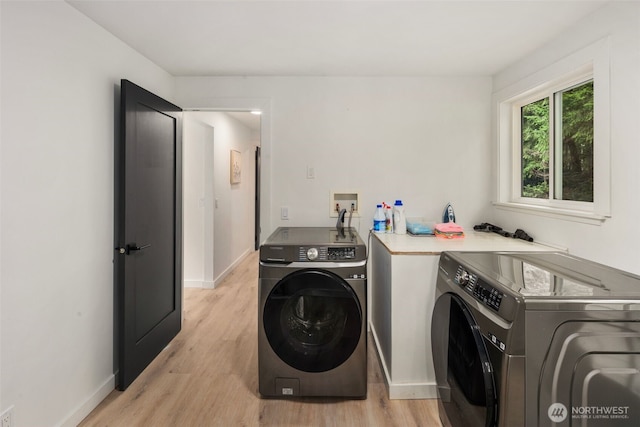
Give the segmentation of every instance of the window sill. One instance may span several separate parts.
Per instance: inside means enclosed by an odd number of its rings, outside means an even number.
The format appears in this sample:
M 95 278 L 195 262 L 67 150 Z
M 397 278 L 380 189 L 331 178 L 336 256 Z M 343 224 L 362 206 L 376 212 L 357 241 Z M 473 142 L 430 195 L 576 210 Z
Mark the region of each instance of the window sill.
M 516 212 L 531 214 L 569 221 L 578 222 L 593 225 L 601 225 L 609 216 L 589 212 L 574 210 L 555 208 L 557 207 L 542 206 L 510 202 L 493 202 L 493 204 L 496 208 Z

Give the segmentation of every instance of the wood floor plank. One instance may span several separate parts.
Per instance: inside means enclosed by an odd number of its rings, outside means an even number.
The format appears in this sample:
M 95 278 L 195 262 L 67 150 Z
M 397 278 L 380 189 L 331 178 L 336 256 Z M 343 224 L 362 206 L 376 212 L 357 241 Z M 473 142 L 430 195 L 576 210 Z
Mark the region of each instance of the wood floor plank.
M 334 427 L 441 426 L 437 413 L 437 402 L 433 400 L 389 400 L 372 337 L 368 338 L 368 391 L 366 399 L 356 400 L 329 398 L 261 399 L 258 393 L 257 320 L 258 251 L 247 256 L 215 289 L 186 288 L 184 294 L 184 320 L 182 330 L 171 343 L 124 392 L 114 391 L 79 425 L 85 427 L 128 426 L 221 426 Z

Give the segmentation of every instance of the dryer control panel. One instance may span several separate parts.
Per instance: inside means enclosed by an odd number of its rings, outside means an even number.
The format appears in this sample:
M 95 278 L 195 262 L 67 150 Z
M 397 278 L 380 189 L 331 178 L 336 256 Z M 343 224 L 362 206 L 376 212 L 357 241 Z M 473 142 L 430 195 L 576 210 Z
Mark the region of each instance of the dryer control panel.
M 457 284 L 464 288 L 467 293 L 471 295 L 477 300 L 496 311 L 499 310 L 504 294 L 494 287 L 479 279 L 477 275 L 469 272 L 462 266 L 459 266 L 454 279 Z

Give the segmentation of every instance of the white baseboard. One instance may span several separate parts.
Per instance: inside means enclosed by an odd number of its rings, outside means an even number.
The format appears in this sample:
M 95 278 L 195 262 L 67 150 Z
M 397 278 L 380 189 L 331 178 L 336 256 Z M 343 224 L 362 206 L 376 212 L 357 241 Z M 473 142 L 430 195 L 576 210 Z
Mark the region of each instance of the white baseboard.
M 184 280 L 183 285 L 186 288 L 199 288 L 210 289 L 214 287 L 214 282 L 212 281 L 206 281 L 188 280 Z
M 202 288 L 202 281 L 192 280 L 184 280 L 183 282 L 183 286 L 186 288 Z
M 213 289 L 239 264 L 251 253 L 251 249 L 247 249 L 229 266 L 216 278 L 212 281 L 192 280 L 183 280 L 183 288 L 192 288 Z
M 381 364 L 388 393 L 390 399 L 434 399 L 438 397 L 437 392 L 437 383 L 394 383 L 391 379 L 387 363 L 380 349 L 379 341 L 373 324 L 370 324 L 370 327 L 379 360 Z
M 434 383 L 422 383 L 400 384 L 396 384 L 389 385 L 389 399 L 437 399 L 437 385 Z
M 215 278 L 213 288 L 214 288 L 220 284 L 228 274 L 230 274 L 236 266 L 240 264 L 247 256 L 249 256 L 252 251 L 253 250 L 247 249 L 228 267 L 219 275 Z
M 387 367 L 387 363 L 381 350 L 381 348 L 377 334 L 374 325 L 370 322 L 369 326 L 373 337 L 377 355 L 380 363 L 382 367 L 386 386 L 389 391 L 390 379 L 390 375 Z
M 85 418 L 115 389 L 115 375 L 111 375 L 101 386 L 78 407 L 74 410 L 61 422 L 57 425 L 61 427 L 75 427 Z

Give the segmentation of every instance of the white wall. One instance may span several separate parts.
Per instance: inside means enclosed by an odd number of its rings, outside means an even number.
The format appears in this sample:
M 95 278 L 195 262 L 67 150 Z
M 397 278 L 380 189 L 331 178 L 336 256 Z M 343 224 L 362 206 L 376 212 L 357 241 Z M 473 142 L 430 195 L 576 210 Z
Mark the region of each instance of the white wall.
M 173 90 L 173 78 L 64 2 L 3 2 L 1 17 L 2 90 L 1 169 L 1 294 L 1 393 L 0 412 L 15 404 L 15 426 L 76 425 L 113 387 L 113 189 L 115 113 L 117 108 L 120 78 L 127 78 L 171 101 Z
M 254 150 L 260 142 L 254 133 L 238 120 L 222 112 L 184 112 L 184 119 L 184 268 L 185 286 L 212 288 L 247 254 L 253 249 L 255 169 Z M 229 157 L 231 148 L 242 153 L 242 180 L 240 184 L 230 185 Z M 219 207 L 214 207 L 217 198 Z
M 195 119 L 191 113 L 185 113 L 183 124 L 183 230 L 184 287 L 213 288 L 214 233 L 213 196 L 213 161 L 214 129 L 209 125 Z
M 544 47 L 495 76 L 493 80 L 494 90 L 498 91 L 539 70 L 604 37 L 610 36 L 611 85 L 611 217 L 601 225 L 592 225 L 496 209 L 492 213 L 492 221 L 506 229 L 522 228 L 536 239 L 568 248 L 571 253 L 639 274 L 640 270 L 638 243 L 640 239 L 640 169 L 637 162 L 640 157 L 640 119 L 640 2 L 614 2 L 594 13 Z
M 268 99 L 273 111 L 262 119 L 269 132 L 263 144 L 263 198 L 272 202 L 262 226 L 264 239 L 278 226 L 333 226 L 337 219 L 329 217 L 329 199 L 331 190 L 360 191 L 362 221 L 353 221 L 364 237 L 371 225 L 376 203 L 403 199 L 408 216 L 422 216 L 439 219 L 446 203 L 452 201 L 459 222 L 468 227 L 484 219 L 489 208 L 490 182 L 490 107 L 491 79 L 487 77 L 362 78 L 334 77 L 177 77 L 176 82 L 176 99 L 185 108 L 218 105 L 226 99 Z M 281 206 L 289 207 L 289 221 L 280 220 Z M 306 179 L 306 166 L 315 167 L 316 179 Z

